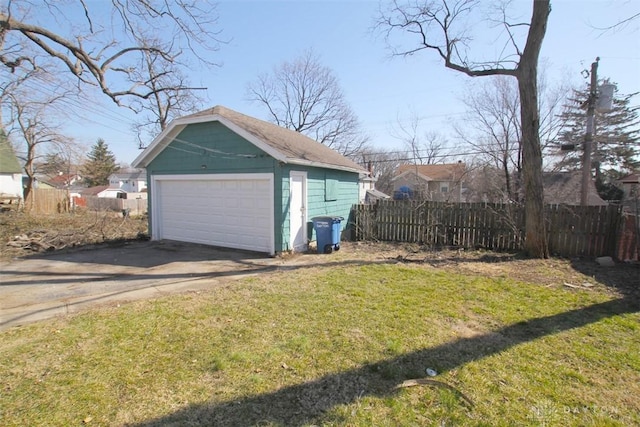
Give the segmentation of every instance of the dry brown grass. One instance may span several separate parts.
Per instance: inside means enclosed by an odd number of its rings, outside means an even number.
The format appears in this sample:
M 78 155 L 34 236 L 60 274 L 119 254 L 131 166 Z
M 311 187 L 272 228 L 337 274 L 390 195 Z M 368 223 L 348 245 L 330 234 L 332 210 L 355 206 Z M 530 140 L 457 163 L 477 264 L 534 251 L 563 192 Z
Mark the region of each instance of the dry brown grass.
M 616 267 L 600 267 L 593 258 L 561 258 L 539 259 L 529 258 L 520 253 L 495 252 L 483 250 L 468 250 L 456 249 L 434 250 L 414 244 L 377 242 L 378 243 L 356 242 L 348 246 L 345 252 L 358 253 L 361 257 L 380 258 L 395 260 L 399 263 L 424 265 L 439 269 L 449 270 L 458 274 L 466 274 L 494 278 L 502 278 L 541 285 L 547 287 L 555 287 L 587 290 L 591 289 L 605 291 L 615 296 L 629 296 L 640 300 L 640 263 L 616 263 Z
M 0 213 L 0 260 L 9 260 L 13 258 L 25 256 L 38 252 L 60 250 L 83 247 L 108 242 L 143 238 L 147 237 L 147 217 L 129 217 L 125 218 L 119 213 L 108 211 L 94 211 L 80 210 L 73 213 L 66 214 L 34 215 L 22 212 L 10 211 Z

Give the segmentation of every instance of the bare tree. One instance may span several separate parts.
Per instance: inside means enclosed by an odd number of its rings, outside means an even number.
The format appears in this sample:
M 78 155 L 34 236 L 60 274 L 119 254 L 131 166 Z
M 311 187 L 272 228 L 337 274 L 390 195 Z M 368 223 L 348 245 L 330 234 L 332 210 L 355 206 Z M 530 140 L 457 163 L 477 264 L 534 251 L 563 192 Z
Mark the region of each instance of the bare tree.
M 29 202 L 29 196 L 34 186 L 36 170 L 36 162 L 47 148 L 60 147 L 64 146 L 68 140 L 60 132 L 59 127 L 53 124 L 47 109 L 65 95 L 61 95 L 56 98 L 50 98 L 45 102 L 23 101 L 15 91 L 10 96 L 10 101 L 13 105 L 9 131 L 9 137 L 13 140 L 18 139 L 24 143 L 24 151 L 19 151 L 24 154 L 21 156 L 24 163 L 24 170 L 27 180 L 23 195 L 25 202 Z
M 191 87 L 188 80 L 178 65 L 174 63 L 167 64 L 163 61 L 161 56 L 153 52 L 146 52 L 141 59 L 140 66 L 133 71 L 131 81 L 147 81 L 147 86 L 152 90 L 149 99 L 133 99 L 131 105 L 136 112 L 144 112 L 134 125 L 134 129 L 138 137 L 139 148 L 145 148 L 146 142 L 152 140 L 158 132 L 164 130 L 171 120 L 182 114 L 196 111 L 203 102 L 202 98 L 198 96 L 197 91 L 207 89 Z
M 500 168 L 490 164 L 481 159 L 468 165 L 468 173 L 466 177 L 466 200 L 469 202 L 477 202 L 506 203 L 511 200 L 507 190 L 504 173 Z
M 504 187 L 508 200 L 518 200 L 518 187 L 512 175 L 519 176 L 522 169 L 522 151 L 520 142 L 521 132 L 517 89 L 510 81 L 500 76 L 481 85 L 476 85 L 463 96 L 469 112 L 465 118 L 465 126 L 455 125 L 456 132 L 460 139 L 475 149 L 485 157 L 490 165 L 502 171 L 504 182 Z
M 391 135 L 395 138 L 401 141 L 412 157 L 415 164 L 417 165 L 432 164 L 436 163 L 442 152 L 445 141 L 441 135 L 434 131 L 423 131 L 421 128 L 421 119 L 417 113 L 413 112 L 405 125 L 399 117 L 397 120 L 397 127 L 392 130 Z
M 518 90 L 515 80 L 502 76 L 497 76 L 482 83 L 468 87 L 461 99 L 467 106 L 467 113 L 464 118 L 464 124 L 454 124 L 456 132 L 461 141 L 474 148 L 489 165 L 502 171 L 504 187 L 508 200 L 519 201 L 521 196 L 522 150 L 521 137 L 522 131 Z M 563 83 L 549 88 L 544 78 L 540 78 L 539 91 L 539 109 L 540 123 L 539 132 L 543 152 L 554 143 L 562 124 L 559 114 L 562 102 L 568 91 L 567 86 Z
M 498 10 L 500 17 L 492 21 L 497 26 L 501 27 L 506 37 L 503 51 L 497 59 L 474 62 L 468 58 L 472 39 L 469 34 L 472 29 L 468 19 L 472 11 L 482 7 L 479 0 L 443 0 L 430 2 L 417 1 L 401 4 L 396 0 L 387 11 L 382 11 L 378 24 L 390 36 L 396 32 L 413 36 L 417 42 L 416 46 L 394 50 L 397 55 L 410 55 L 425 50 L 435 51 L 440 57 L 446 67 L 472 77 L 502 75 L 515 77 L 517 81 L 520 101 L 522 156 L 522 166 L 525 201 L 525 250 L 531 256 L 548 258 L 548 247 L 544 219 L 542 173 L 542 154 L 539 132 L 540 117 L 538 111 L 538 60 L 551 8 L 549 0 L 534 0 L 531 19 L 527 22 L 519 21 L 512 22 L 507 13 L 506 4 Z M 519 46 L 517 40 L 526 36 L 521 33 L 523 28 L 528 28 L 523 49 Z
M 83 0 L 72 0 L 64 3 L 64 10 L 59 2 L 44 0 L 37 8 L 29 0 L 14 0 L 0 6 L 0 64 L 15 77 L 43 67 L 42 62 L 46 60 L 49 73 L 64 72 L 76 79 L 79 88 L 96 88 L 116 103 L 133 109 L 138 112 L 154 112 L 156 126 L 162 127 L 169 108 L 178 110 L 184 105 L 170 102 L 158 103 L 158 97 L 187 93 L 195 89 L 176 71 L 188 66 L 184 52 L 191 52 L 198 60 L 211 64 L 205 57 L 204 52 L 217 50 L 219 43 L 215 30 L 216 19 L 215 6 L 208 1 L 182 0 L 169 1 L 157 0 L 113 0 L 109 3 L 89 3 Z M 153 67 L 141 68 L 140 64 L 153 57 Z M 84 20 L 71 22 L 69 17 L 83 16 Z
M 358 118 L 348 104 L 336 77 L 331 69 L 321 64 L 319 58 L 310 50 L 290 62 L 285 62 L 273 69 L 271 73 L 260 75 L 256 81 L 247 85 L 247 98 L 264 106 L 267 110 L 270 119 L 278 125 L 304 134 L 338 151 L 348 157 L 357 158 L 365 146 L 367 141 L 360 128 Z
M 56 144 L 46 147 L 42 161 L 36 167 L 38 172 L 48 176 L 53 176 L 61 174 L 68 176 L 69 180 L 64 186 L 70 186 L 73 176 L 79 174 L 80 164 L 86 154 L 86 149 L 81 145 L 70 139 L 64 139 L 64 144 Z
M 373 176 L 377 179 L 376 184 L 376 189 L 389 195 L 393 195 L 393 184 L 392 180 L 400 164 L 404 163 L 408 157 L 408 153 L 397 151 L 379 150 L 367 149 L 362 154 L 362 160 L 363 164 L 367 164 L 371 163 L 373 171 Z

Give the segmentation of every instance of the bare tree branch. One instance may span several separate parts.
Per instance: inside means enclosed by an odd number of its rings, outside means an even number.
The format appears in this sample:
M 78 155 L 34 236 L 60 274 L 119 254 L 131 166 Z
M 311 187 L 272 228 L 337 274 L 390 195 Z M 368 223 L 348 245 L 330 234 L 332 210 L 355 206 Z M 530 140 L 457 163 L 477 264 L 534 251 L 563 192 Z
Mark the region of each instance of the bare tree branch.
M 392 129 L 392 136 L 401 141 L 406 148 L 411 154 L 415 165 L 434 164 L 440 156 L 445 142 L 444 138 L 436 132 L 430 131 L 421 131 L 421 120 L 417 113 L 412 112 L 408 120 L 408 124 L 403 124 L 399 117 L 397 120 L 397 129 Z
M 630 23 L 640 18 L 640 12 L 639 12 L 632 15 L 627 18 L 623 19 L 616 23 L 608 26 L 602 27 L 594 27 L 595 29 L 606 32 L 609 31 L 615 31 L 621 29 L 625 27 Z
M 271 120 L 277 124 L 304 134 L 342 153 L 343 155 L 353 157 L 363 149 L 367 139 L 361 134 L 357 117 L 348 105 L 336 77 L 330 69 L 322 65 L 312 51 L 308 51 L 291 62 L 286 62 L 275 68 L 271 73 L 259 76 L 256 81 L 247 85 L 247 98 L 264 106 Z
M 159 108 L 158 98 L 179 93 L 181 97 L 201 88 L 189 83 L 180 72 L 190 66 L 184 52 L 208 66 L 214 65 L 208 52 L 216 51 L 222 42 L 216 29 L 217 16 L 214 4 L 209 0 L 111 0 L 110 4 L 93 4 L 84 0 L 68 0 L 63 12 L 57 3 L 47 1 L 42 9 L 31 8 L 26 0 L 15 0 L 0 8 L 0 66 L 14 73 L 26 73 L 41 66 L 43 60 L 54 59 L 45 65 L 52 71 L 63 70 L 77 80 L 79 88 L 96 88 L 117 104 L 138 111 Z M 166 125 L 165 118 L 171 116 L 159 110 L 155 115 L 159 129 Z M 75 16 L 68 11 L 75 6 L 84 18 L 70 23 L 66 16 Z M 164 102 L 162 108 L 181 112 L 183 103 Z M 140 67 L 147 57 L 154 57 L 154 68 Z M 144 70 L 151 74 L 145 75 L 139 71 Z M 51 22 L 59 24 L 54 29 Z
M 424 5 L 419 2 L 400 5 L 398 0 L 394 0 L 393 5 L 388 12 L 384 12 L 376 25 L 385 31 L 388 41 L 393 32 L 400 30 L 416 35 L 419 41 L 418 46 L 414 48 L 394 50 L 394 55 L 407 56 L 423 50 L 433 50 L 441 57 L 446 67 L 473 77 L 493 75 L 516 75 L 516 68 L 506 68 L 505 64 L 517 65 L 517 61 L 470 63 L 466 58 L 466 46 L 470 38 L 466 36 L 464 30 L 457 27 L 458 21 L 464 20 L 465 16 L 469 14 L 472 9 L 479 6 L 479 0 L 459 0 L 452 2 L 443 1 L 440 5 L 434 2 Z M 435 26 L 442 39 L 432 38 Z

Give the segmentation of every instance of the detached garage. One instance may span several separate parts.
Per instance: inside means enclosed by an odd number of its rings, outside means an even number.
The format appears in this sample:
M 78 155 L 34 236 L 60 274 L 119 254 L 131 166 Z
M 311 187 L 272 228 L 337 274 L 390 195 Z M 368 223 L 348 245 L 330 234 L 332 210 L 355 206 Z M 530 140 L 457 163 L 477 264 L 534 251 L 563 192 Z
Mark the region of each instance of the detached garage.
M 134 168 L 146 168 L 149 187 L 149 229 L 153 240 L 165 239 L 262 252 L 272 254 L 288 250 L 303 251 L 314 237 L 310 221 L 315 216 L 348 216 L 351 206 L 358 201 L 358 184 L 360 175 L 367 172 L 360 166 L 331 149 L 299 133 L 218 106 L 211 109 L 174 120 L 133 163 Z

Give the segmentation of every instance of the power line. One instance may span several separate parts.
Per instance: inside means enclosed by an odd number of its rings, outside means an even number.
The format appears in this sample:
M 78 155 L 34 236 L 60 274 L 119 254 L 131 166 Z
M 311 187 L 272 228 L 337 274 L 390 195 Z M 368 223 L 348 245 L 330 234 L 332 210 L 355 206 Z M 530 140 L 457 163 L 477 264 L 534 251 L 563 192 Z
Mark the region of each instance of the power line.
M 59 102 L 64 104 L 71 105 L 76 110 L 73 112 L 95 123 L 103 125 L 107 127 L 109 126 L 94 121 L 83 115 L 82 112 L 87 110 L 102 117 L 115 122 L 130 121 L 130 118 L 123 114 L 105 109 L 100 109 L 96 108 L 96 103 L 92 100 L 88 100 L 87 104 L 83 103 L 79 100 L 71 98 L 60 98 Z M 25 86 L 29 87 L 33 90 L 42 91 L 55 95 L 55 92 L 49 87 L 41 83 L 31 82 L 26 82 Z M 121 129 L 113 128 L 111 129 L 123 132 Z M 133 125 L 133 121 L 128 124 Z M 63 113 L 68 113 L 67 111 L 63 111 Z M 54 108 L 58 109 L 54 104 Z

